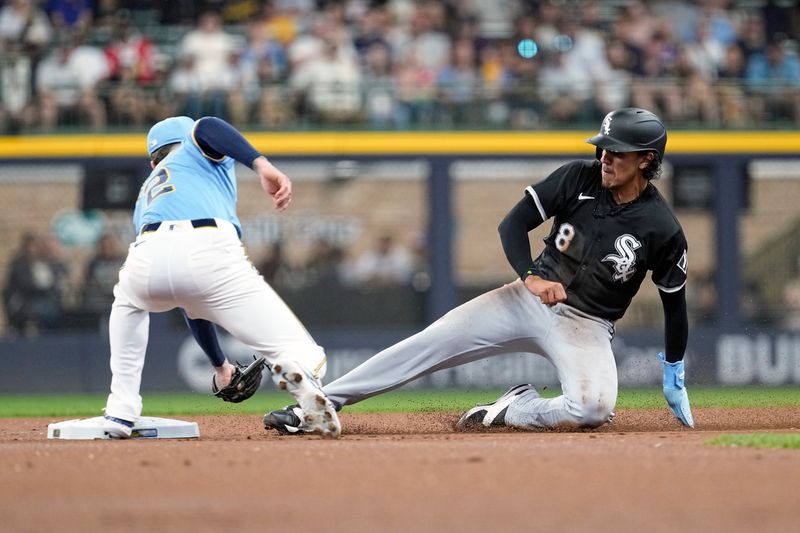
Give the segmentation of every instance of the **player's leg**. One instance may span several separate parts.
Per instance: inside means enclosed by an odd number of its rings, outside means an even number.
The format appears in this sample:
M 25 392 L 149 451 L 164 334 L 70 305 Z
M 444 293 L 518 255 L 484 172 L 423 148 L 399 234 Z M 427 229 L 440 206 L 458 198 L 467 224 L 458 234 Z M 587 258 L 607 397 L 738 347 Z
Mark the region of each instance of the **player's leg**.
M 409 382 L 439 370 L 457 366 L 488 357 L 513 352 L 526 352 L 546 337 L 553 315 L 519 280 L 484 294 L 454 309 L 422 331 L 380 352 L 343 376 L 324 387 L 326 393 L 339 407 L 355 403 L 370 397 L 399 387 Z
M 169 281 L 162 274 L 169 269 L 163 264 L 164 258 L 169 257 L 171 244 L 162 239 L 140 237 L 137 242 L 131 245 L 124 265 L 120 272 L 119 282 L 114 288 L 115 299 L 112 307 L 109 324 L 110 350 L 110 364 L 112 372 L 111 392 L 106 403 L 106 415 L 130 422 L 136 421 L 141 414 L 142 406 L 140 387 L 149 331 L 149 312 L 165 311 L 175 306 L 169 299 Z
M 262 278 L 250 270 L 243 272 L 237 277 L 231 278 L 223 294 L 209 302 L 201 309 L 196 302 L 186 308 L 190 317 L 201 316 L 221 326 L 233 336 L 266 357 L 271 362 L 283 359 L 292 359 L 302 364 L 304 368 L 315 380 L 320 381 L 324 375 L 327 367 L 324 349 L 316 343 L 302 324 L 285 303 Z
M 114 290 L 115 297 L 110 316 L 109 326 L 110 348 L 110 365 L 112 373 L 111 390 L 107 400 L 105 411 L 106 415 L 130 422 L 135 422 L 141 414 L 142 404 L 140 393 L 141 376 L 144 363 L 149 329 L 149 313 L 132 304 L 118 283 Z
M 323 349 L 316 344 L 306 329 L 276 292 L 263 280 L 247 258 L 232 226 L 225 225 L 217 229 L 197 232 L 196 242 L 183 255 L 187 261 L 186 269 L 197 288 L 186 287 L 182 292 L 180 304 L 190 319 L 204 319 L 219 325 L 240 341 L 267 357 L 269 362 L 284 358 L 300 362 L 308 372 L 318 380 L 324 376 L 326 361 Z
M 557 312 L 553 327 L 542 346 L 543 352 L 556 367 L 563 394 L 555 398 L 541 399 L 535 389 L 527 390 L 517 396 L 508 406 L 504 420 L 506 425 L 524 428 L 597 427 L 611 420 L 617 396 L 617 374 L 615 361 L 611 348 L 611 332 L 607 323 L 578 315 L 570 308 L 561 305 Z
M 284 302 L 252 267 L 234 233 L 232 239 L 226 238 L 224 232 L 209 233 L 212 246 L 206 248 L 199 254 L 187 254 L 188 261 L 193 265 L 192 274 L 196 280 L 203 280 L 208 286 L 194 295 L 185 294 L 181 303 L 190 318 L 202 318 L 218 324 L 235 337 L 266 357 L 274 381 L 278 387 L 287 391 L 302 406 L 306 426 L 312 431 L 335 437 L 339 435 L 341 427 L 333 405 L 321 390 L 321 380 L 327 368 L 324 350 L 314 342 L 308 332 Z

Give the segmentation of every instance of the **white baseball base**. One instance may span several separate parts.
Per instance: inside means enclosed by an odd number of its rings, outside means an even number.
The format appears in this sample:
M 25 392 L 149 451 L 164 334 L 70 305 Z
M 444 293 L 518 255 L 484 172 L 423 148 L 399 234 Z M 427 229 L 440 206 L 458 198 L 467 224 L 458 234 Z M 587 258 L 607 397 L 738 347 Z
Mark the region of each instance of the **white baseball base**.
M 134 425 L 130 438 L 178 439 L 199 437 L 198 423 L 164 418 L 150 417 L 141 417 Z M 53 423 L 48 425 L 48 439 L 80 440 L 109 439 L 109 435 L 105 431 L 103 425 L 104 420 L 102 416 L 86 419 L 76 419 Z

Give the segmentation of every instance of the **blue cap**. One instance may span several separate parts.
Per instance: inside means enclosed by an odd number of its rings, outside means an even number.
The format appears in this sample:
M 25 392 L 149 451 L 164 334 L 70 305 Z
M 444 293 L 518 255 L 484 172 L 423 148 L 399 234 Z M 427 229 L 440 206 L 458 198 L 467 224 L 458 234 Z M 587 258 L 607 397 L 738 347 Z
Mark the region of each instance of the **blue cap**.
M 160 148 L 169 144 L 179 142 L 189 135 L 193 127 L 195 121 L 189 117 L 185 116 L 178 116 L 165 119 L 152 126 L 147 135 L 147 144 L 148 154 L 151 155 Z

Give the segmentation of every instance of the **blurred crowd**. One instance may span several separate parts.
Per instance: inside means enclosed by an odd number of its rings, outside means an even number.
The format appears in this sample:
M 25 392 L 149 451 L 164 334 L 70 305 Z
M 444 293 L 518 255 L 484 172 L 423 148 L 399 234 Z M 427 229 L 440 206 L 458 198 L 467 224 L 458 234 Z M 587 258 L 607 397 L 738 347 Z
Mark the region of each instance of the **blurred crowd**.
M 93 252 L 80 273 L 72 272 L 77 266 L 56 235 L 28 232 L 22 235 L 18 249 L 8 265 L 7 276 L 2 291 L 2 297 L 8 333 L 15 336 L 31 337 L 43 331 L 76 326 L 97 326 L 99 317 L 109 313 L 113 299 L 113 288 L 118 279 L 118 272 L 124 260 L 124 256 L 115 237 L 110 234 L 104 234 L 98 239 Z M 82 317 L 87 324 L 79 324 Z
M 56 234 L 27 232 L 22 235 L 17 249 L 10 260 L 2 290 L 2 300 L 6 321 L 6 334 L 15 337 L 32 337 L 49 330 L 95 328 L 108 317 L 114 297 L 113 290 L 125 258 L 123 247 L 117 237 L 109 233 L 100 235 L 88 257 L 82 260 L 76 250 L 65 247 Z M 343 290 L 359 292 L 378 292 L 378 298 L 386 295 L 385 289 L 411 289 L 423 293 L 430 285 L 426 249 L 420 240 L 408 246 L 390 232 L 377 234 L 374 243 L 362 250 L 349 250 L 323 240 L 317 241 L 303 258 L 289 258 L 281 241 L 267 247 L 254 247 L 251 254 L 254 267 L 270 284 L 282 293 L 309 290 Z
M 610 109 L 630 104 L 654 110 L 675 127 L 789 127 L 800 125 L 800 62 L 798 55 L 800 12 L 799 1 L 675 0 L 654 1 L 536 0 L 200 0 L 3 0 L 0 11 L 0 133 L 73 129 L 142 129 L 167 115 L 220 115 L 240 127 L 271 129 L 338 127 L 386 129 L 441 128 L 527 128 L 594 124 Z

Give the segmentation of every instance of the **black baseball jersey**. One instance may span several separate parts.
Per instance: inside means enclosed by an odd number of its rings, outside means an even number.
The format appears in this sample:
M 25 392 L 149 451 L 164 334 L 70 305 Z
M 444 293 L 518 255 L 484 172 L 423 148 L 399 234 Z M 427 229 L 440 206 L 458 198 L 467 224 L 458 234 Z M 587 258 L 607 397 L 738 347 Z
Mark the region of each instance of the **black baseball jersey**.
M 602 187 L 600 161 L 573 161 L 559 168 L 541 182 L 526 188 L 527 201 L 533 202 L 543 220 L 554 217 L 552 229 L 545 239 L 545 248 L 534 262 L 532 273 L 546 280 L 561 282 L 567 290 L 567 304 L 592 315 L 611 320 L 621 319 L 649 269 L 652 271 L 652 280 L 661 291 L 674 292 L 685 286 L 687 271 L 687 243 L 681 226 L 657 189 L 650 183 L 638 198 L 627 204 L 616 204 L 608 190 Z

